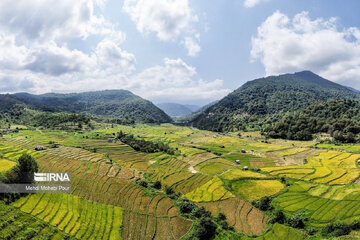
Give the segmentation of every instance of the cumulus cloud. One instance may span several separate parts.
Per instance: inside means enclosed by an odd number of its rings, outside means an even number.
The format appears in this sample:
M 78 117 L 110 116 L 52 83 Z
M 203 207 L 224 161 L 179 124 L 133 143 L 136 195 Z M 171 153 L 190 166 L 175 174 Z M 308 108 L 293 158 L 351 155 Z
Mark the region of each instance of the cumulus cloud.
M 68 74 L 76 72 L 83 72 L 88 70 L 95 66 L 95 62 L 86 54 L 78 50 L 70 50 L 64 46 L 62 47 L 58 46 L 53 42 L 43 46 L 35 47 L 30 50 L 27 57 L 29 62 L 22 68 L 30 70 L 34 72 L 38 72 L 50 75 L 57 76 L 64 74 Z
M 270 0 L 245 0 L 244 2 L 244 6 L 248 8 L 251 8 L 261 3 L 262 2 L 266 2 Z
M 180 100 L 211 99 L 218 99 L 224 96 L 230 92 L 230 90 L 223 88 L 223 81 L 219 79 L 212 81 L 205 81 L 201 79 L 196 79 L 197 72 L 195 68 L 187 64 L 181 59 L 171 59 L 165 58 L 163 64 L 148 68 L 131 78 L 132 85 L 131 87 L 136 92 L 143 96 L 153 99 L 159 99 L 176 98 Z
M 175 41 L 182 35 L 187 35 L 184 39 L 185 44 L 184 45 L 187 50 L 189 56 L 196 56 L 201 49 L 198 43 L 194 41 L 193 37 L 199 35 L 192 27 L 192 23 L 197 22 L 199 17 L 191 10 L 188 0 L 125 0 L 123 7 L 123 10 L 129 14 L 131 19 L 135 22 L 137 29 L 142 33 L 155 32 L 158 38 L 163 41 Z
M 298 13 L 293 19 L 278 11 L 265 20 L 258 29 L 257 36 L 252 38 L 251 60 L 260 60 L 264 66 L 267 75 L 271 75 L 304 70 L 311 70 L 324 77 L 338 82 L 360 88 L 360 30 L 354 27 L 346 28 L 339 28 L 335 17 L 327 20 L 320 18 L 312 20 L 307 12 Z
M 146 0 L 125 0 L 123 8 L 130 16 L 132 20 L 136 23 L 137 29 L 141 32 L 156 32 L 159 39 L 167 41 L 168 40 L 173 40 L 181 34 L 184 30 L 188 29 L 191 22 L 199 20 L 197 16 L 192 14 L 191 8 L 189 7 L 188 0 L 154 0 L 150 1 Z
M 106 0 L 52 1 L 35 0 L 30 3 L 24 0 L 20 0 L 15 3 L 5 0 L 0 3 L 0 92 L 14 92 L 25 91 L 34 93 L 57 92 L 77 92 L 110 89 L 127 89 L 149 99 L 198 100 L 212 100 L 220 98 L 231 91 L 224 88 L 222 80 L 205 81 L 197 77 L 196 69 L 186 63 L 181 59 L 173 59 L 165 58 L 162 63 L 145 69 L 136 73 L 136 56 L 122 48 L 121 44 L 125 39 L 125 34 L 118 30 L 114 24 L 108 21 L 99 13 L 95 14 L 94 8 L 103 6 Z M 172 21 L 158 28 L 144 27 L 144 31 L 158 31 L 159 37 L 168 40 L 177 39 L 188 51 L 188 55 L 193 56 L 197 55 L 201 49 L 199 45 L 200 35 L 188 28 L 189 23 L 196 20 L 188 6 L 187 1 L 179 1 L 177 7 L 185 9 L 176 12 L 170 11 L 171 16 L 162 18 Z M 91 36 L 99 40 L 88 53 L 69 46 L 69 42 L 75 39 L 84 41 Z M 161 11 L 155 14 L 167 14 L 166 10 Z M 164 0 L 166 7 L 169 0 Z M 159 20 L 158 24 L 164 24 Z
M 127 53 L 129 52 L 123 50 L 114 42 L 108 39 L 104 39 L 99 43 L 98 44 L 95 51 L 98 58 L 98 63 L 101 65 L 106 66 L 110 66 L 117 69 L 118 72 L 119 70 L 124 73 L 129 73 L 136 69 L 135 68 L 136 59 L 133 53 Z
M 54 0 L 35 0 L 31 1 L 23 0 L 14 1 L 8 0 L 4 0 L 0 2 L 0 30 L 5 33 L 15 34 L 18 41 L 29 42 L 55 40 L 64 40 L 79 37 L 84 39 L 93 34 L 109 34 L 111 31 L 114 36 L 122 39 L 125 37 L 122 33 L 114 31 L 114 26 L 102 16 L 94 14 L 94 6 L 93 1 L 83 0 L 71 1 L 73 0 L 64 0 L 60 1 Z

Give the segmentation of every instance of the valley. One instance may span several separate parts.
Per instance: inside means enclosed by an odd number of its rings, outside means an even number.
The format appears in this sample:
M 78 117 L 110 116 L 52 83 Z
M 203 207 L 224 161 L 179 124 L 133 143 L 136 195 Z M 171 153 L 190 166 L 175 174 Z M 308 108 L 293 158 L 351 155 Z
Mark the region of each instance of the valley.
M 72 194 L 34 194 L 25 196 L 12 203 L 2 219 L 12 212 L 20 211 L 27 218 L 36 220 L 48 229 L 52 229 L 47 239 L 55 239 L 59 236 L 68 236 L 75 239 L 186 239 L 208 239 L 197 232 L 205 218 L 194 213 L 192 206 L 188 211 L 183 202 L 190 201 L 190 205 L 211 213 L 207 220 L 213 223 L 216 229 L 212 236 L 216 239 L 288 239 L 289 234 L 296 239 L 320 239 L 327 236 L 323 234 L 324 229 L 335 220 L 352 225 L 359 215 L 357 210 L 360 188 L 356 183 L 360 175 L 357 161 L 360 157 L 359 145 L 343 145 L 337 146 L 319 144 L 315 141 L 297 141 L 268 139 L 255 132 L 217 133 L 169 124 L 155 125 L 139 124 L 132 126 L 100 124 L 92 131 L 24 130 L 3 136 L 0 140 L 0 158 L 13 163 L 25 151 L 36 159 L 41 172 L 72 172 Z M 126 134 L 132 134 L 135 138 L 156 143 L 161 142 L 176 150 L 174 154 L 159 152 L 149 153 L 138 151 L 119 141 L 111 141 L 120 131 Z M 13 225 L 1 224 L 0 235 L 5 239 L 11 239 L 24 234 L 31 225 L 21 225 L 17 231 L 11 231 Z M 33 147 L 40 144 L 49 148 L 38 153 Z M 296 216 L 305 225 L 300 227 L 293 223 Z M 49 147 L 49 141 L 61 144 L 59 148 Z M 226 225 L 218 219 L 220 213 L 226 217 Z M 264 204 L 264 199 L 270 199 L 271 207 Z M 41 233 L 32 235 L 37 239 L 43 239 Z M 284 219 L 277 219 L 279 211 L 284 215 Z M 357 234 L 356 229 L 349 234 Z M 161 185 L 154 188 L 156 182 Z

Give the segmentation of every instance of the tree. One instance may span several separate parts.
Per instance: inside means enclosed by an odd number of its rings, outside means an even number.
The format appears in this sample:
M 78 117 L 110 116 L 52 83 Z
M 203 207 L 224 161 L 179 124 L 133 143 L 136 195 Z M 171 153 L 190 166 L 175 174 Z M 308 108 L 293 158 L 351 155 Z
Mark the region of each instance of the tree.
M 12 183 L 33 183 L 34 181 L 33 174 L 38 171 L 38 166 L 34 158 L 30 155 L 26 153 L 24 153 L 18 160 L 18 164 L 13 168 L 6 174 L 7 179 Z

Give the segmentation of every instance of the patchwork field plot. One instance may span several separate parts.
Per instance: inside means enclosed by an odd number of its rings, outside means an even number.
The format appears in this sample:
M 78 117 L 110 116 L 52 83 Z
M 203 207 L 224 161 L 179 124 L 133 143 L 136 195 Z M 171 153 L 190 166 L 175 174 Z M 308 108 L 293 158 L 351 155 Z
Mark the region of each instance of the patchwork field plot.
M 222 158 L 215 158 L 213 159 L 206 160 L 194 166 L 195 169 L 203 173 L 213 175 L 219 174 L 229 169 L 237 167 L 236 164 Z
M 239 179 L 241 180 L 234 181 L 232 182 L 231 187 L 237 196 L 247 199 L 249 201 L 258 200 L 265 196 L 271 196 L 276 194 L 280 192 L 285 186 L 280 181 L 276 180 L 271 180 L 267 179 L 261 180 Z
M 251 171 L 244 171 L 241 169 L 233 169 L 231 170 L 230 170 L 221 175 L 221 177 L 227 180 L 233 180 L 245 178 L 256 178 L 260 179 L 263 178 L 267 178 L 269 177 L 265 175 L 257 172 Z
M 0 159 L 0 173 L 3 172 L 5 172 L 9 170 L 16 165 L 16 162 L 3 159 Z
M 122 208 L 106 205 L 84 200 L 76 196 L 68 194 L 40 194 L 30 195 L 24 199 L 20 199 L 18 202 L 14 203 L 14 207 L 19 207 L 21 211 L 31 214 L 55 227 L 64 232 L 74 236 L 78 239 L 121 239 L 122 213 Z
M 268 172 L 273 175 L 282 176 L 293 178 L 300 179 L 322 183 L 327 183 L 332 185 L 341 184 L 347 184 L 352 182 L 359 178 L 360 170 L 355 162 L 360 158 L 360 154 L 347 153 L 336 151 L 329 151 L 327 152 L 322 152 L 315 156 L 307 157 L 307 163 L 302 166 L 290 166 L 284 167 L 264 168 L 261 170 Z
M 201 206 L 203 206 L 210 211 L 215 215 L 218 215 L 220 211 L 227 216 L 227 220 L 229 224 L 233 226 L 238 231 L 243 232 L 247 234 L 254 234 L 259 235 L 265 230 L 267 226 L 266 222 L 267 222 L 268 217 L 259 210 L 255 208 L 249 203 L 236 197 L 232 197 L 224 200 L 209 202 L 200 203 Z
M 276 223 L 271 230 L 264 235 L 256 238 L 251 238 L 245 237 L 240 239 L 243 240 L 248 240 L 252 239 L 259 240 L 272 240 L 285 239 L 298 240 L 302 240 L 306 238 L 302 232 L 284 225 Z
M 224 200 L 235 196 L 231 193 L 232 192 L 227 191 L 223 185 L 223 182 L 217 177 L 213 178 L 213 179 L 202 186 L 198 188 L 193 191 L 186 194 L 185 196 L 189 199 L 196 202 L 206 202 Z
M 71 238 L 54 227 L 42 221 L 41 221 L 29 214 L 24 213 L 11 205 L 7 205 L 0 201 L 0 239 L 60 239 Z
M 25 151 L 35 157 L 41 172 L 72 172 L 72 194 L 35 194 L 22 198 L 15 203 L 16 211 L 41 223 L 40 233 L 33 235 L 34 239 L 61 239 L 68 234 L 75 239 L 182 239 L 193 227 L 193 219 L 181 217 L 175 204 L 177 200 L 171 199 L 164 193 L 165 186 L 170 187 L 178 194 L 211 211 L 214 216 L 224 212 L 228 223 L 238 231 L 245 234 L 260 236 L 251 238 L 244 235 L 239 239 L 305 239 L 305 233 L 280 224 L 268 225 L 268 214 L 254 207 L 251 202 L 266 196 L 274 196 L 273 204 L 278 209 L 284 210 L 289 215 L 305 210 L 309 217 L 309 223 L 315 227 L 321 227 L 336 220 L 344 221 L 348 223 L 360 218 L 360 185 L 352 184 L 360 177 L 360 169 L 357 164 L 360 154 L 348 149 L 334 150 L 314 148 L 314 142 L 289 141 L 266 139 L 257 133 L 253 136 L 247 133 L 235 134 L 222 134 L 166 124 L 158 126 L 141 125 L 112 127 L 108 124 L 106 129 L 84 132 L 38 131 L 26 131 L 0 138 L 0 172 L 10 168 L 7 164 L 14 165 L 18 157 Z M 108 138 L 113 138 L 118 130 L 133 134 L 137 138 L 153 141 L 161 140 L 178 149 L 175 155 L 158 152 L 149 154 L 136 151 L 127 145 L 120 142 L 108 142 Z M 0 231 L 6 233 L 9 239 L 29 231 L 24 228 L 18 232 L 0 224 Z M 51 140 L 61 143 L 60 148 L 52 148 L 39 152 L 33 150 L 37 143 L 48 147 Z M 162 190 L 141 186 L 138 180 L 143 180 L 151 184 L 156 181 L 161 181 Z M 225 232 L 221 232 L 216 239 L 233 239 Z M 242 166 L 250 166 L 250 171 L 242 171 Z M 37 230 L 37 224 L 25 221 Z M 235 160 L 240 160 L 240 164 L 236 164 Z M 258 172 L 252 171 L 256 167 Z M 269 216 L 273 213 L 269 209 Z
M 303 182 L 298 182 L 290 187 L 288 191 L 277 198 L 276 201 L 279 206 L 285 210 L 291 212 L 296 212 L 305 209 L 311 213 L 310 217 L 313 222 L 319 224 L 319 223 L 324 224 L 338 219 L 350 223 L 357 217 L 359 217 L 360 213 L 359 209 L 360 205 L 360 187 L 358 186 L 351 187 L 343 186 L 335 186 L 321 185 Z

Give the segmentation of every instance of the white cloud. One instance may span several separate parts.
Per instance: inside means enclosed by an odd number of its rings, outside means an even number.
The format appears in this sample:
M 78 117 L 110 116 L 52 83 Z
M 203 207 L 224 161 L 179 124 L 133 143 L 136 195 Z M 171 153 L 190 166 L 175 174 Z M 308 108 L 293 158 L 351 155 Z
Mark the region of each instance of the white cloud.
M 167 41 L 169 40 L 173 40 L 179 36 L 182 32 L 187 30 L 190 26 L 191 22 L 199 20 L 197 16 L 193 14 L 191 8 L 189 7 L 188 0 L 150 0 L 152 1 L 144 0 L 125 0 L 123 8 L 130 16 L 132 20 L 136 23 L 138 29 L 141 33 L 148 32 L 156 32 L 159 39 Z
M 310 70 L 328 79 L 332 80 L 355 87 L 360 87 L 360 30 L 354 27 L 338 29 L 337 21 L 334 17 L 327 20 L 319 18 L 312 21 L 306 11 L 298 14 L 292 19 L 278 11 L 266 19 L 258 29 L 257 36 L 252 38 L 252 44 L 251 57 L 253 61 L 258 59 L 263 63 L 267 75 L 271 75 L 304 70 Z
M 125 0 L 123 7 L 123 10 L 129 14 L 131 18 L 135 23 L 138 30 L 139 31 L 144 34 L 152 32 L 155 32 L 158 38 L 163 41 L 175 41 L 182 35 L 186 35 L 184 47 L 188 50 L 189 56 L 196 56 L 201 49 L 198 43 L 193 40 L 193 38 L 200 34 L 193 29 L 192 23 L 197 22 L 198 21 L 198 17 L 189 6 L 189 0 L 183 0 Z
M 122 39 L 125 37 L 123 33 L 116 31 L 114 25 L 107 21 L 103 16 L 94 14 L 94 5 L 92 1 L 84 0 L 63 0 L 59 1 L 55 0 L 31 0 L 33 1 L 23 0 L 14 1 L 8 0 L 0 1 L 0 30 L 4 33 L 16 34 L 17 40 L 26 43 L 37 41 L 45 42 L 51 40 L 65 40 L 73 38 L 82 38 L 84 39 L 93 34 L 111 34 L 118 37 L 122 35 Z
M 129 73 L 136 69 L 135 68 L 136 59 L 134 55 L 123 50 L 114 42 L 108 39 L 103 39 L 97 46 L 95 51 L 98 58 L 98 61 L 99 65 L 108 66 L 112 67 L 114 71 L 119 71 L 125 73 Z
M 223 87 L 223 81 L 218 79 L 211 81 L 205 81 L 197 77 L 196 69 L 186 63 L 181 59 L 173 59 L 165 58 L 161 64 L 146 68 L 142 71 L 135 73 L 136 58 L 133 54 L 123 49 L 120 45 L 125 39 L 125 34 L 117 30 L 116 26 L 107 20 L 100 14 L 94 14 L 94 7 L 102 7 L 106 0 L 53 1 L 35 0 L 30 2 L 22 0 L 12 4 L 7 0 L 0 2 L 0 92 L 14 92 L 25 91 L 34 93 L 57 92 L 78 92 L 109 89 L 127 89 L 149 99 L 164 99 L 176 101 L 191 100 L 212 100 L 219 99 L 231 91 Z M 173 22 L 159 28 L 159 35 L 169 40 L 176 39 L 188 49 L 188 55 L 193 56 L 197 55 L 201 49 L 199 45 L 200 35 L 188 25 L 197 19 L 188 7 L 187 1 L 179 1 L 177 7 L 170 11 L 171 16 L 162 18 Z M 96 39 L 101 39 L 88 53 L 70 47 L 68 43 L 75 39 L 84 41 L 92 35 Z M 154 14 L 168 14 L 164 9 Z M 156 31 L 145 27 L 144 31 Z M 186 6 L 184 10 L 179 10 L 182 6 Z M 164 1 L 167 8 L 168 0 Z
M 208 82 L 201 79 L 196 79 L 196 75 L 197 73 L 195 68 L 186 64 L 182 59 L 172 59 L 164 58 L 164 64 L 151 67 L 132 77 L 131 80 L 132 84 L 131 89 L 143 96 L 152 99 L 169 99 L 169 98 L 181 100 L 211 99 L 213 100 L 221 98 L 230 92 L 230 90 L 223 88 L 223 81 L 218 79 Z
M 251 8 L 261 3 L 262 2 L 266 2 L 270 0 L 245 0 L 244 2 L 244 6 L 248 8 Z
M 201 48 L 199 44 L 193 38 L 189 37 L 185 37 L 183 44 L 185 45 L 185 47 L 188 51 L 188 55 L 193 57 L 197 55 L 201 50 Z
M 39 46 L 31 48 L 27 57 L 28 63 L 22 67 L 29 70 L 33 72 L 38 72 L 43 73 L 48 75 L 59 76 L 65 74 L 87 71 L 95 66 L 94 60 L 89 56 L 78 50 L 70 50 L 64 46 L 62 47 L 57 46 L 54 42 L 50 42 L 43 46 Z

